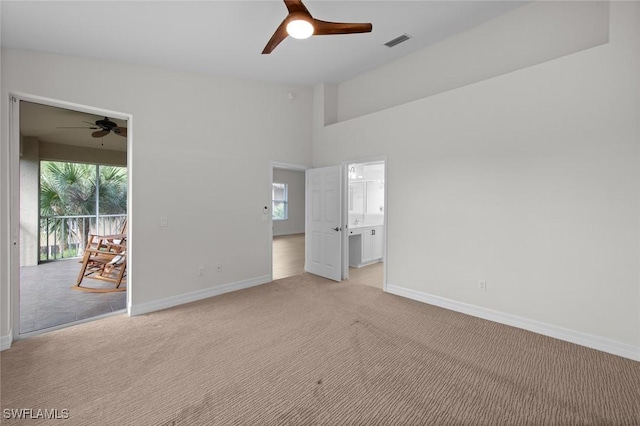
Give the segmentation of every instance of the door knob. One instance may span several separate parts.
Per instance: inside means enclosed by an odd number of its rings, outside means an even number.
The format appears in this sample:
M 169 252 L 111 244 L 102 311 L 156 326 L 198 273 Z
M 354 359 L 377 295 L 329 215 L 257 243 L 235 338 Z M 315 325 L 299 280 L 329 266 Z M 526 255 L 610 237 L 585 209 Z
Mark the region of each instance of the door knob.
M 339 227 L 334 227 L 336 228 L 332 228 L 333 230 L 337 232 L 341 230 L 340 229 Z

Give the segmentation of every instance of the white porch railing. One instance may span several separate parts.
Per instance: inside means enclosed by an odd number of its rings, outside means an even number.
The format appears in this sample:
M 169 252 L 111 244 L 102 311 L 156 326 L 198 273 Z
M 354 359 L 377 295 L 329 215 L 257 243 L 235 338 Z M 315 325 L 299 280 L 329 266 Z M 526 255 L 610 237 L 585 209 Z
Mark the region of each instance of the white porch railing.
M 39 262 L 71 258 L 82 256 L 87 243 L 88 234 L 96 234 L 107 235 L 120 233 L 126 220 L 127 214 L 111 214 L 104 215 L 44 216 L 40 217 L 40 249 Z

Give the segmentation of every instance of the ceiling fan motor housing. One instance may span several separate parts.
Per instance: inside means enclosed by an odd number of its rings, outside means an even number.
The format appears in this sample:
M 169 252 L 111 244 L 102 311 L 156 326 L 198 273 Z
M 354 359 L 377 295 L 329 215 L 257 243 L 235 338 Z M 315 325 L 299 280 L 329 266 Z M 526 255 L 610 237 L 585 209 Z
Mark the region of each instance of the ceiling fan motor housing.
M 104 120 L 98 120 L 95 122 L 97 126 L 101 127 L 102 129 L 112 131 L 116 126 L 117 128 L 117 124 L 111 121 L 110 121 L 106 116 Z

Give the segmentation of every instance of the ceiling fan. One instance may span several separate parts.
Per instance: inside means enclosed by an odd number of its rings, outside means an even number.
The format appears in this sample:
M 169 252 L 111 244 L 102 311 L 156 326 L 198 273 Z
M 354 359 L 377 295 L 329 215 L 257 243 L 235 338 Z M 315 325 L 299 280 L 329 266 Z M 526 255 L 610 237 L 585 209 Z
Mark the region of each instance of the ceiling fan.
M 308 38 L 312 35 L 329 35 L 359 33 L 366 33 L 372 31 L 372 23 L 340 23 L 323 21 L 313 18 L 301 0 L 283 0 L 289 12 L 277 29 L 263 50 L 261 54 L 269 54 L 289 35 L 295 38 L 302 39 Z
M 91 127 L 56 127 L 59 128 L 75 128 L 86 129 L 99 130 L 92 133 L 91 136 L 95 138 L 103 137 L 107 135 L 111 132 L 119 136 L 126 137 L 127 135 L 127 128 L 118 126 L 115 122 L 109 120 L 107 116 L 104 119 L 95 121 L 95 123 L 83 121 L 85 123 L 91 125 Z

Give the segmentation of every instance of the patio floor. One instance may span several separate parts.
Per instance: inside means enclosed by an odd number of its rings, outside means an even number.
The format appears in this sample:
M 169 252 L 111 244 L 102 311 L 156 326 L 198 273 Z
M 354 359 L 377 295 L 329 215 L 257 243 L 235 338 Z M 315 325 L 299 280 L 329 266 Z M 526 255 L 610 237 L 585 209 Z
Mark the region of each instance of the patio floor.
M 34 266 L 21 267 L 20 278 L 20 334 L 36 331 L 93 317 L 125 309 L 126 305 L 126 291 L 111 293 L 93 293 L 75 290 L 70 287 L 75 284 L 81 265 L 77 259 L 69 259 L 50 262 Z

